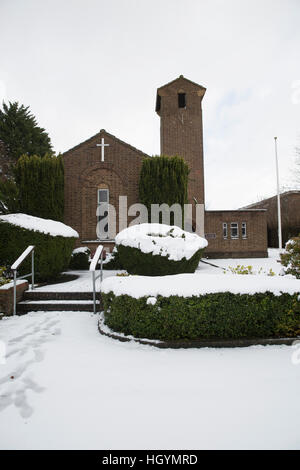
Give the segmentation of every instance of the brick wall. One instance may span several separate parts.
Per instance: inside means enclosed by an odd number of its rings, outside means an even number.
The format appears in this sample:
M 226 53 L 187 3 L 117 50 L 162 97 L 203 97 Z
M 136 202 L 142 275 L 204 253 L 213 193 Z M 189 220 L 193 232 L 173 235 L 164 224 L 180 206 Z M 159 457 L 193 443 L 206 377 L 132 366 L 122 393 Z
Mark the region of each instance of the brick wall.
M 0 313 L 5 313 L 3 314 L 7 316 L 13 314 L 13 282 L 0 287 Z M 20 302 L 22 300 L 24 292 L 28 289 L 28 281 L 24 280 L 22 281 L 17 281 L 16 292 L 17 302 Z
M 208 242 L 208 246 L 205 251 L 205 255 L 211 258 L 237 258 L 260 257 L 267 257 L 267 226 L 266 211 L 262 210 L 242 210 L 238 211 L 205 211 L 205 232 Z M 239 235 L 237 239 L 231 239 L 230 224 L 237 221 L 239 229 Z M 242 222 L 246 222 L 247 235 L 246 238 L 242 238 Z M 223 223 L 227 223 L 227 240 L 223 235 Z

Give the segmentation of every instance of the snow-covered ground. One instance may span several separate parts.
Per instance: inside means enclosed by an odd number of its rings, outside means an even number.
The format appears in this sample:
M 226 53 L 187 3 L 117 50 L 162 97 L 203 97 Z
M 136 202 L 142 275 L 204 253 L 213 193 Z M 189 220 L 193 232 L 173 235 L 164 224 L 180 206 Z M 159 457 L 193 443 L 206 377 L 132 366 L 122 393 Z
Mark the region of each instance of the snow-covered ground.
M 101 449 L 228 449 L 232 448 L 253 449 L 300 449 L 299 421 L 300 417 L 300 348 L 284 346 L 261 346 L 231 349 L 215 349 L 163 350 L 134 343 L 122 343 L 100 335 L 97 329 L 98 317 L 86 312 L 38 312 L 19 317 L 4 318 L 0 323 L 0 449 L 54 449 L 58 448 Z M 41 287 L 40 290 L 85 291 L 91 290 L 91 273 L 82 271 L 78 280 L 63 284 Z M 215 264 L 225 267 L 241 264 L 281 271 L 274 252 L 272 257 L 264 260 L 210 260 Z M 219 270 L 208 265 L 201 265 L 196 274 L 215 273 Z M 104 271 L 105 278 L 117 273 Z
M 7 363 L 0 365 L 0 449 L 36 448 L 156 449 L 249 448 L 300 449 L 299 421 L 300 417 L 300 366 L 292 363 L 293 347 L 277 346 L 223 349 L 161 350 L 132 343 L 121 343 L 100 335 L 97 330 L 97 318 L 86 311 L 60 313 L 32 313 L 21 317 L 2 320 L 0 324 L 1 338 L 7 345 Z
M 204 260 L 217 266 L 225 268 L 232 267 L 236 267 L 237 265 L 252 266 L 254 271 L 258 272 L 261 267 L 267 274 L 271 268 L 275 274 L 279 274 L 283 267 L 279 261 L 280 257 L 280 249 L 272 249 L 268 249 L 268 258 L 254 258 L 232 259 L 204 259 Z M 200 263 L 197 272 L 199 273 L 216 274 L 216 268 L 214 269 L 209 265 L 205 265 L 204 263 Z

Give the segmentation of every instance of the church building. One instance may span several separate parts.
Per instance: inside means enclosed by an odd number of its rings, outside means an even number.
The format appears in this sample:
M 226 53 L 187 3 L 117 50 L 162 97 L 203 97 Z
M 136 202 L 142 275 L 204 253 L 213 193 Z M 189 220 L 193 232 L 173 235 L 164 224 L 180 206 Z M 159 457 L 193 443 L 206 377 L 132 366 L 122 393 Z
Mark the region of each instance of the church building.
M 109 203 L 117 209 L 116 232 L 119 228 L 119 196 L 127 196 L 127 207 L 139 202 L 139 177 L 143 159 L 148 155 L 102 129 L 96 134 L 63 154 L 65 171 L 65 223 L 77 230 L 80 236 L 78 246 L 88 246 L 93 253 L 100 243 L 111 250 L 115 241 L 98 238 L 96 230 L 98 220 L 97 209 L 100 205 Z M 178 155 L 184 158 L 190 169 L 188 188 L 188 203 L 205 205 L 204 192 L 203 128 L 202 121 L 202 102 L 206 89 L 182 76 L 157 89 L 156 111 L 160 119 L 160 142 L 162 155 Z M 239 210 L 205 211 L 203 233 L 209 242 L 204 255 L 214 258 L 237 257 L 267 257 L 267 234 L 266 211 L 262 209 L 244 209 Z M 129 217 L 128 222 L 135 217 Z

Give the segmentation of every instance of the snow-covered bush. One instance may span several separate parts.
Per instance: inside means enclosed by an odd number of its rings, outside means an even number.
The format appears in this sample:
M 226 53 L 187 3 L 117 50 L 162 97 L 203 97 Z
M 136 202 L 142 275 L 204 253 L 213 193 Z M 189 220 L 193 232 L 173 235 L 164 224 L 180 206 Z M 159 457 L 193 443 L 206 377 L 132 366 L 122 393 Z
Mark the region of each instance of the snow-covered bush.
M 89 268 L 90 260 L 89 262 L 91 253 L 89 248 L 87 247 L 80 247 L 73 250 L 70 261 L 69 268 L 75 270 L 88 270 Z
M 36 280 L 43 281 L 54 279 L 59 273 L 68 268 L 71 255 L 78 233 L 70 227 L 60 222 L 59 222 L 18 213 L 0 216 L 0 264 L 10 266 L 22 253 L 29 245 L 35 245 L 35 262 Z M 31 260 L 29 256 L 20 267 L 20 274 L 28 274 L 31 270 Z
M 220 338 L 224 339 L 280 337 L 297 337 L 300 333 L 300 316 L 299 281 L 295 279 L 261 276 L 236 276 L 233 281 L 232 276 L 214 275 L 181 274 L 181 275 L 151 278 L 142 276 L 110 277 L 103 280 L 101 296 L 103 300 L 105 323 L 114 331 L 140 338 L 165 340 L 188 339 L 209 339 Z
M 285 252 L 281 254 L 281 263 L 285 268 L 284 270 L 286 274 L 293 274 L 296 278 L 300 279 L 300 236 L 291 239 L 287 242 L 285 248 Z
M 207 241 L 203 238 L 194 233 L 184 231 L 178 227 L 161 224 L 148 224 L 146 223 L 129 227 L 121 231 L 116 237 L 116 244 L 121 265 L 131 274 L 136 274 L 154 276 L 183 273 L 193 273 L 197 267 L 204 249 L 207 245 Z

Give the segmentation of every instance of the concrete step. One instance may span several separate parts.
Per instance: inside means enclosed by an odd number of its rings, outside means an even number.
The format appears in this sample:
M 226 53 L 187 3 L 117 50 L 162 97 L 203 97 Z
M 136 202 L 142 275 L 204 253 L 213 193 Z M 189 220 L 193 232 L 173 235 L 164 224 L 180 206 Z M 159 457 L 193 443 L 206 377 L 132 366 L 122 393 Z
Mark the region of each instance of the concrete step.
M 17 304 L 17 313 L 20 314 L 26 313 L 32 311 L 86 311 L 93 312 L 93 300 L 25 300 Z M 97 311 L 101 310 L 100 309 L 100 302 L 101 301 L 97 300 Z
M 51 300 L 55 301 L 64 300 L 93 300 L 93 292 L 48 292 L 36 290 L 29 290 L 24 292 L 24 300 L 35 300 L 33 301 L 44 300 L 46 301 Z M 98 300 L 100 299 L 100 295 L 98 292 L 97 295 Z

